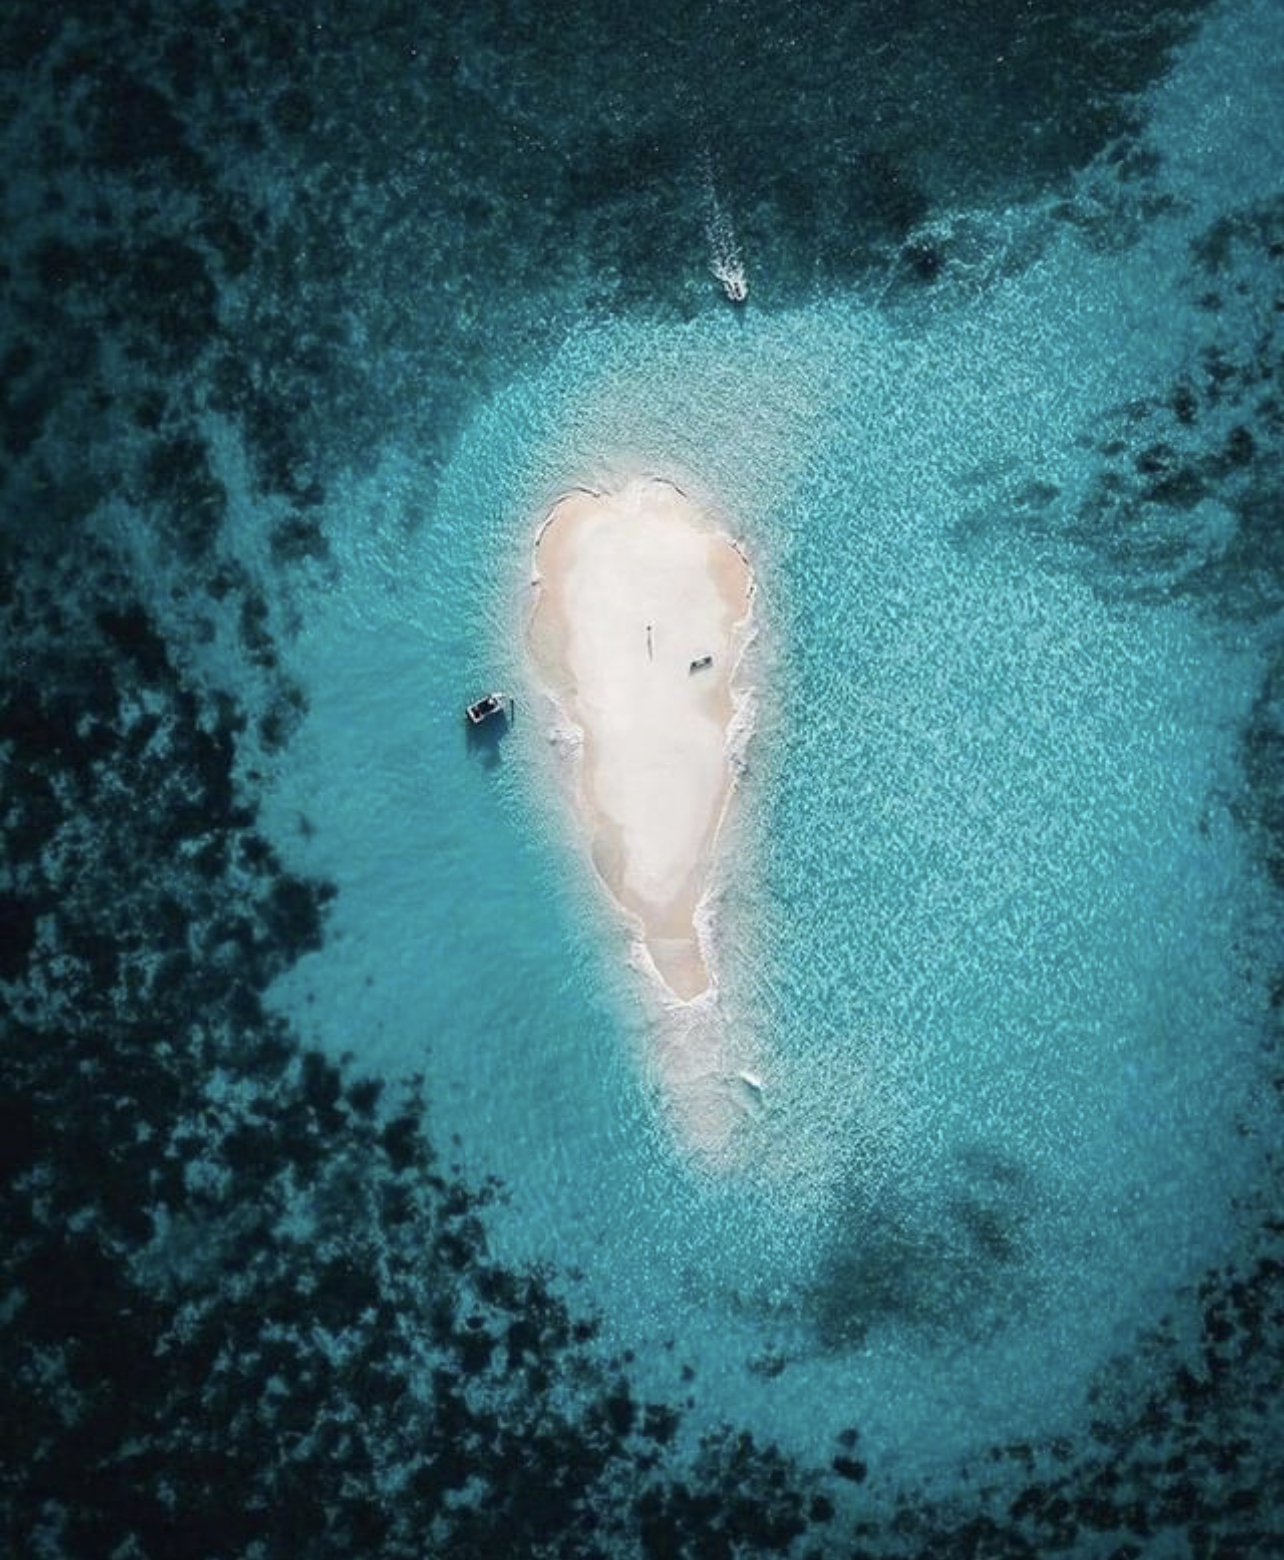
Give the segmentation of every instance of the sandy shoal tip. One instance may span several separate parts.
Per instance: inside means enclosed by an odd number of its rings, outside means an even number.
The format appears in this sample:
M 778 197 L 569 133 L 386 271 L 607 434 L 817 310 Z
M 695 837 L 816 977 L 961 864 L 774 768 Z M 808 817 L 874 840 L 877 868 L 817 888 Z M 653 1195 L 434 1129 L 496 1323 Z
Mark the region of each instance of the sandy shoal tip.
M 574 491 L 553 506 L 536 543 L 537 601 L 529 623 L 528 644 L 537 677 L 584 735 L 578 805 L 595 867 L 618 904 L 637 921 L 658 975 L 676 996 L 686 1001 L 706 990 L 711 980 L 694 917 L 708 882 L 717 837 L 731 788 L 726 736 L 734 711 L 732 680 L 754 588 L 752 574 L 738 547 L 675 484 L 641 476 L 610 492 Z

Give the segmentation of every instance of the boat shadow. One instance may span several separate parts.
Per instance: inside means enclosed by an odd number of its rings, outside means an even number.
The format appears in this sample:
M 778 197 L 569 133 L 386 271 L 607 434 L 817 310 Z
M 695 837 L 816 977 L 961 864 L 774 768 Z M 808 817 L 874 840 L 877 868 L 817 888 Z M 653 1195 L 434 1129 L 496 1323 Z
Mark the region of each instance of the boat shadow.
M 516 724 L 515 710 L 510 707 L 504 714 L 491 717 L 480 724 L 475 724 L 464 718 L 464 740 L 466 755 L 487 769 L 497 769 L 502 761 L 502 745 Z

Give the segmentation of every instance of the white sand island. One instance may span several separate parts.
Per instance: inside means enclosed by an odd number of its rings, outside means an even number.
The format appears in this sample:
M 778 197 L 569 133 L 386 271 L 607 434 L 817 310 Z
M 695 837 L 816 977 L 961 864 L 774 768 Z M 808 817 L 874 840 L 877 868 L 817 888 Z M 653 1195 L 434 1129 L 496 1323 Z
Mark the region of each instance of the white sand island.
M 754 578 L 741 551 L 675 484 L 637 476 L 615 491 L 576 490 L 554 505 L 536 541 L 536 599 L 527 638 L 537 676 L 583 736 L 578 802 L 594 865 L 617 903 L 636 920 L 656 972 L 674 995 L 685 1002 L 707 990 L 711 978 L 696 921 L 732 783 L 726 739 L 735 710 L 732 683 L 750 613 Z

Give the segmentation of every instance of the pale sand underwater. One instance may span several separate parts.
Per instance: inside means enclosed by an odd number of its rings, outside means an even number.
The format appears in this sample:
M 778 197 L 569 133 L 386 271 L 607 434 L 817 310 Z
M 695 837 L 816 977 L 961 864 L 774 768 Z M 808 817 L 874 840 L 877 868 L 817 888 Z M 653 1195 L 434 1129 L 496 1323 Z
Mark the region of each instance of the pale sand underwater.
M 719 831 L 734 787 L 727 737 L 736 709 L 735 671 L 747 634 L 754 591 L 753 573 L 737 544 L 673 483 L 635 476 L 616 491 L 576 490 L 555 503 L 536 539 L 536 598 L 527 638 L 537 678 L 584 738 L 576 806 L 595 868 L 617 904 L 636 923 L 655 972 L 674 997 L 687 1002 L 710 989 L 711 973 L 697 913 L 707 889 Z

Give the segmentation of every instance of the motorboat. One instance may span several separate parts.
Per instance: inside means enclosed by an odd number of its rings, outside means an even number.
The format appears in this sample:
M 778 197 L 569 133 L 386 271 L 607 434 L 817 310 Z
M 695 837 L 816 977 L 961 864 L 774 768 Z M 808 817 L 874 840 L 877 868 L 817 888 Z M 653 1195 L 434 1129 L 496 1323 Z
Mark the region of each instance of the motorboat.
M 511 709 L 513 701 L 510 695 L 502 692 L 490 692 L 465 707 L 466 720 L 473 726 L 479 726 L 497 716 L 507 717 Z

